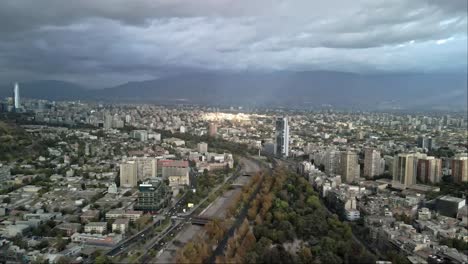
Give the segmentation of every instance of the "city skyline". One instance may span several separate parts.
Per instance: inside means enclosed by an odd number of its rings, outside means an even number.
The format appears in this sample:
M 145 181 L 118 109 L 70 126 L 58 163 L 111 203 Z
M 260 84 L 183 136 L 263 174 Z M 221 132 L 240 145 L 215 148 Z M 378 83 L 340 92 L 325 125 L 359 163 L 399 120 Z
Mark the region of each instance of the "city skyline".
M 196 0 L 40 0 L 5 0 L 0 2 L 0 263 L 62 264 L 172 263 L 355 264 L 468 264 L 468 0 Z

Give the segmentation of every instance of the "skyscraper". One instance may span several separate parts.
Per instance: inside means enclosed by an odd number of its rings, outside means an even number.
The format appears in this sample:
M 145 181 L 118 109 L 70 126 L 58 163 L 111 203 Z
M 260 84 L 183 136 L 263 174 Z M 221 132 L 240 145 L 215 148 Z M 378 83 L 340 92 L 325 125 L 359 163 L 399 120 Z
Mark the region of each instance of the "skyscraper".
M 366 177 L 371 178 L 380 174 L 381 172 L 381 161 L 380 152 L 374 149 L 370 148 L 366 148 L 364 152 L 364 174 L 363 172 L 364 177 Z
M 289 128 L 288 119 L 287 117 L 283 117 L 281 118 L 277 118 L 276 123 L 276 155 L 280 157 L 288 157 L 289 155 Z
M 15 110 L 21 108 L 20 97 L 20 91 L 18 83 L 15 83 L 14 86 L 14 106 Z
M 352 151 L 343 151 L 341 155 L 341 168 L 342 180 L 343 180 L 347 183 L 351 183 L 355 180 L 359 178 L 360 174 L 360 170 L 358 162 L 358 158 L 357 153 L 356 153 Z

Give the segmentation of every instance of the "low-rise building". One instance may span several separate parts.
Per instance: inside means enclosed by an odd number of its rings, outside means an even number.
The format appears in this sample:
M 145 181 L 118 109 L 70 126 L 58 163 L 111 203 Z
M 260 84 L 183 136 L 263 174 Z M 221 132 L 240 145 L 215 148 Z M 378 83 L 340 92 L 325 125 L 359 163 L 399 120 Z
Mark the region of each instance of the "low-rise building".
M 106 213 L 106 220 L 116 219 L 121 218 L 126 218 L 133 222 L 137 220 L 143 215 L 143 211 L 123 210 L 111 210 Z
M 120 234 L 111 234 L 105 235 L 99 234 L 77 233 L 76 233 L 71 236 L 71 240 L 74 242 L 80 243 L 84 243 L 89 245 L 104 246 L 112 247 L 118 244 L 122 239 L 122 235 Z
M 95 233 L 102 234 L 107 232 L 107 223 L 105 222 L 91 222 L 87 224 L 86 224 L 84 228 L 84 232 L 87 233 Z
M 129 227 L 129 219 L 123 218 L 118 218 L 120 219 L 116 219 L 112 224 L 112 232 L 117 233 L 115 232 L 120 232 L 121 234 L 125 234 L 127 231 Z

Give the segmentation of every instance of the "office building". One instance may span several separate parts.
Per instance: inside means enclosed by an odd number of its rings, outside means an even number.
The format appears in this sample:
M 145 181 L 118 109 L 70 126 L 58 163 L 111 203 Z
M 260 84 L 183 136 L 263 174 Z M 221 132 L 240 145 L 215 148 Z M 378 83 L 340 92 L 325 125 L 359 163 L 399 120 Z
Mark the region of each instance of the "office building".
M 15 110 L 21 109 L 20 94 L 20 89 L 18 83 L 15 83 L 14 86 L 14 92 L 13 90 L 14 96 L 14 106 Z
M 380 152 L 376 150 L 371 148 L 367 148 L 364 152 L 364 169 L 363 176 L 367 178 L 372 178 L 381 174 L 382 174 L 381 161 L 382 160 L 380 154 Z
M 436 201 L 436 209 L 439 214 L 449 217 L 456 218 L 458 211 L 466 205 L 466 200 L 465 198 L 461 198 L 445 195 L 446 196 L 439 197 Z
M 137 202 L 134 207 L 136 210 L 140 210 L 144 212 L 148 212 L 155 213 L 160 210 L 166 207 L 170 202 L 172 194 L 171 193 L 168 186 L 163 181 L 154 179 L 150 182 L 147 182 L 139 185 L 139 190 Z
M 442 161 L 433 157 L 425 157 L 418 160 L 417 175 L 417 179 L 422 183 L 438 183 L 440 180 L 442 176 Z
M 276 121 L 276 137 L 275 135 L 276 141 L 276 156 L 281 157 L 288 157 L 289 155 L 289 128 L 288 119 L 287 117 L 283 117 L 281 118 L 277 118 Z
M 351 183 L 354 181 L 359 179 L 360 173 L 360 168 L 358 162 L 358 158 L 357 153 L 356 153 L 352 151 L 344 151 L 341 155 L 341 172 L 342 180 L 347 183 Z
M 452 173 L 453 181 L 457 183 L 468 182 L 468 156 L 458 155 L 452 159 L 451 164 L 451 169 Z
M 129 188 L 136 187 L 138 179 L 137 174 L 137 165 L 135 161 L 128 161 L 121 164 L 120 165 L 120 185 L 123 187 Z

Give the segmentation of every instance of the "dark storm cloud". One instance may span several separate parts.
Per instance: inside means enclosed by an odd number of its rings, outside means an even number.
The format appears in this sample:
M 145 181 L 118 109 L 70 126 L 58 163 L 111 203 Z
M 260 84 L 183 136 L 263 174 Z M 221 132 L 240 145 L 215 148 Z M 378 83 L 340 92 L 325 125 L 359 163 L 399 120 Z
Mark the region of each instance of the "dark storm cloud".
M 339 0 L 321 1 L 300 0 L 294 1 L 257 0 L 245 1 L 223 0 L 131 0 L 70 1 L 56 0 L 31 1 L 27 0 L 5 0 L 0 3 L 0 80 L 9 80 L 16 78 L 62 78 L 100 85 L 117 83 L 123 81 L 158 77 L 180 71 L 201 70 L 306 70 L 323 69 L 361 72 L 380 71 L 466 71 L 467 39 L 467 0 L 438 1 L 434 0 L 372 0 L 350 1 Z

